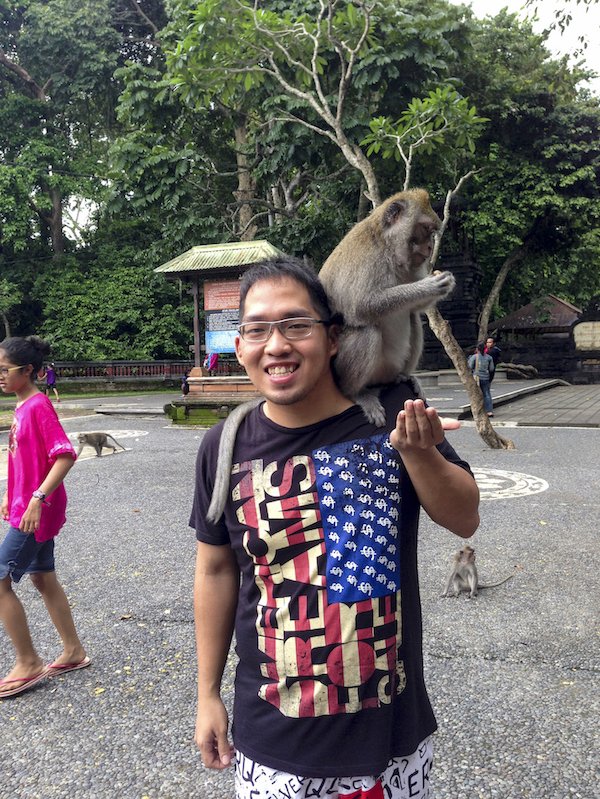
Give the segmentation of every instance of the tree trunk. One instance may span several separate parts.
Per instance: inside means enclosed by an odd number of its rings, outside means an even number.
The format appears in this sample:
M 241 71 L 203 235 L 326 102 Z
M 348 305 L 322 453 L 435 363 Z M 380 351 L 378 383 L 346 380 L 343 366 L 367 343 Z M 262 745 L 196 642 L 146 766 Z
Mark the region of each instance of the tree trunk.
M 236 156 L 238 180 L 238 188 L 233 194 L 240 205 L 239 210 L 239 228 L 240 240 L 245 241 L 254 240 L 258 227 L 252 223 L 253 213 L 251 202 L 255 197 L 255 183 L 248 162 L 248 147 L 246 118 L 240 115 L 234 126 L 234 132 L 236 147 Z
M 2 318 L 5 330 L 5 338 L 10 338 L 11 336 L 11 332 L 9 320 L 4 312 L 2 312 Z
M 365 185 L 361 180 L 361 184 L 359 197 L 357 215 L 357 222 L 361 221 L 368 216 L 370 210 L 371 210 L 369 201 L 365 193 Z
M 492 288 L 484 304 L 481 312 L 479 318 L 478 341 L 485 341 L 488 335 L 489 320 L 493 307 L 497 303 L 500 293 L 508 274 L 514 265 L 524 257 L 526 251 L 526 247 L 519 247 L 512 252 L 503 264 L 495 280 Z
M 62 195 L 58 188 L 52 187 L 49 191 L 50 197 L 52 204 L 52 213 L 46 217 L 49 226 L 52 244 L 53 254 L 53 258 L 57 258 L 63 255 L 65 250 L 65 245 L 63 225 Z
M 466 389 L 477 431 L 481 437 L 490 448 L 497 449 L 514 449 L 515 445 L 511 440 L 503 438 L 497 434 L 484 410 L 483 396 L 472 375 L 463 352 L 453 335 L 450 326 L 437 309 L 427 310 L 429 325 L 451 359 L 458 373 L 460 380 Z
M 334 131 L 337 144 L 348 163 L 361 173 L 367 186 L 368 197 L 374 209 L 381 204 L 381 197 L 377 177 L 373 168 L 370 162 L 359 147 L 354 145 L 349 142 L 340 125 L 333 123 Z M 329 121 L 326 116 L 326 121 Z

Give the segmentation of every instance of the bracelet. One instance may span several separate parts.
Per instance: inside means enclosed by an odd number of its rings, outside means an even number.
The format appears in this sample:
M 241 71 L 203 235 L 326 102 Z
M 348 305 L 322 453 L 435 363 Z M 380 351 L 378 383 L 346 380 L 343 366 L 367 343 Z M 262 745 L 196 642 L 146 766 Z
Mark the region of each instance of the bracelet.
M 49 507 L 50 507 L 50 503 L 46 501 L 46 494 L 39 489 L 37 489 L 32 492 L 32 497 L 33 497 L 39 500 L 45 505 Z

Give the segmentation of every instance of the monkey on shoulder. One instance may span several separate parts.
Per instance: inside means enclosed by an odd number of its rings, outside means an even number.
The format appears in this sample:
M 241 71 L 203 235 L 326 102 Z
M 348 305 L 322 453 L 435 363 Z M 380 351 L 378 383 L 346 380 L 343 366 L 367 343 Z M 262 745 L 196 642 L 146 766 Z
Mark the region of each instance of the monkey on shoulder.
M 95 448 L 96 457 L 100 457 L 102 453 L 103 448 L 112 449 L 113 453 L 117 451 L 117 446 L 124 450 L 126 449 L 110 434 L 102 432 L 93 432 L 89 433 L 78 433 L 77 439 L 80 445 L 76 454 L 78 458 L 85 445 Z M 109 437 L 114 443 L 114 445 L 108 442 Z
M 332 364 L 342 394 L 358 403 L 371 423 L 383 428 L 386 422 L 384 409 L 378 397 L 378 388 L 369 391 L 368 387 L 410 380 L 417 395 L 423 397 L 418 381 L 412 377 L 421 356 L 423 345 L 421 312 L 450 294 L 455 286 L 455 278 L 449 271 L 429 275 L 429 262 L 433 249 L 433 236 L 440 226 L 440 219 L 430 206 L 428 193 L 422 188 L 394 194 L 352 228 L 328 257 L 319 273 L 319 277 L 326 291 L 333 315 L 342 317 L 338 351 Z M 252 401 L 236 408 L 225 421 L 220 441 L 215 483 L 207 518 L 214 521 L 219 518 L 224 509 L 237 430 L 245 417 L 259 401 Z
M 449 295 L 455 287 L 455 278 L 449 271 L 429 275 L 429 262 L 433 249 L 433 236 L 440 226 L 440 219 L 430 206 L 428 193 L 421 188 L 397 193 L 387 199 L 366 218 L 354 226 L 328 257 L 319 274 L 331 304 L 333 313 L 342 314 L 344 322 L 339 339 L 339 351 L 334 361 L 334 367 L 342 393 L 358 401 L 371 421 L 381 427 L 385 422 L 383 410 L 375 395 L 371 400 L 363 393 L 368 386 L 397 382 L 408 379 L 416 369 L 422 353 L 423 343 L 421 312 Z

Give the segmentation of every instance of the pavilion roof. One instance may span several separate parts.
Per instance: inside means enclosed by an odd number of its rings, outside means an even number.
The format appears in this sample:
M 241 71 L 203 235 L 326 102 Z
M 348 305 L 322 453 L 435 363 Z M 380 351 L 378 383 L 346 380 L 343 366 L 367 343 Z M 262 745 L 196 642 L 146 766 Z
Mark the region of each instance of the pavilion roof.
M 488 326 L 488 331 L 530 331 L 537 330 L 541 332 L 559 332 L 569 329 L 580 317 L 582 310 L 572 304 L 553 295 L 549 294 L 533 302 L 528 304 L 508 315 L 492 322 Z
M 205 273 L 207 278 L 211 274 L 246 266 L 272 257 L 281 254 L 278 250 L 266 240 L 236 242 L 195 246 L 171 260 L 154 269 L 155 273 L 161 273 L 168 277 L 182 276 L 201 273 Z

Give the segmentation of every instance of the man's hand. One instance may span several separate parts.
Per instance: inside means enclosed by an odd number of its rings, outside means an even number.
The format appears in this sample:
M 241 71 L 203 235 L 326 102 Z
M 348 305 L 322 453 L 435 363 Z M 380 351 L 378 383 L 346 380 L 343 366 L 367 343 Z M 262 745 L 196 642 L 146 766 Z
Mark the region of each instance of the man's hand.
M 426 450 L 439 444 L 444 440 L 444 430 L 451 430 L 460 428 L 460 421 L 448 418 L 442 419 L 435 408 L 426 406 L 422 400 L 406 400 L 403 410 L 399 412 L 396 422 L 396 426 L 390 435 L 391 444 L 401 453 L 413 450 Z
M 0 505 L 0 515 L 4 520 L 8 520 L 9 516 L 8 495 L 6 492 L 3 496 L 2 501 Z
M 234 750 L 227 737 L 228 723 L 228 715 L 223 703 L 219 696 L 212 699 L 203 699 L 199 701 L 196 723 L 195 742 L 200 751 L 203 763 L 206 768 L 223 770 L 231 764 Z

